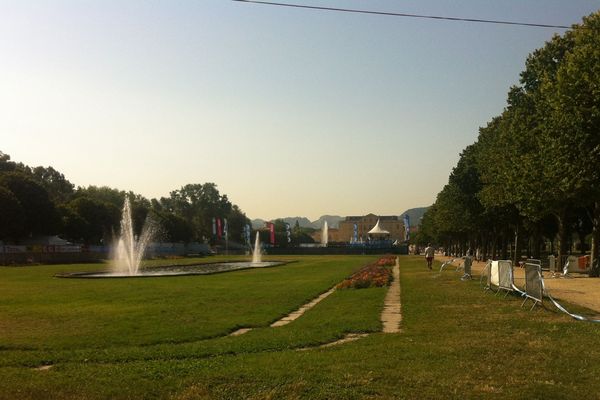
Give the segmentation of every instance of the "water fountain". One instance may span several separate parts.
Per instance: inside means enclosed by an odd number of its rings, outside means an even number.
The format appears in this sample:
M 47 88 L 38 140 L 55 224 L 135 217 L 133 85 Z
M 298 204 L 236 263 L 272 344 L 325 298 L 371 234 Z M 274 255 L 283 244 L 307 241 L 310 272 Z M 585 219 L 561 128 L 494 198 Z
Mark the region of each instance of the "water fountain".
M 328 225 L 327 221 L 324 221 L 321 238 L 321 244 L 323 247 L 327 247 L 328 243 Z
M 260 246 L 259 232 L 257 232 L 256 235 L 255 243 L 252 255 L 252 260 L 251 264 L 254 265 L 260 264 L 262 261 L 262 256 Z
M 115 273 L 123 275 L 134 276 L 139 274 L 141 262 L 146 248 L 150 241 L 154 235 L 155 231 L 153 223 L 146 223 L 143 228 L 139 238 L 134 235 L 133 223 L 132 219 L 130 199 L 127 197 L 124 203 L 121 221 L 121 230 L 120 235 L 116 242 L 113 258 L 113 268 Z
M 171 266 L 140 268 L 141 261 L 145 251 L 156 230 L 154 223 L 146 223 L 139 238 L 135 238 L 131 214 L 131 207 L 129 199 L 126 199 L 123 209 L 120 236 L 115 244 L 112 262 L 113 270 L 101 272 L 82 272 L 59 274 L 55 276 L 65 278 L 125 278 L 194 275 L 203 275 L 252 268 L 261 268 L 282 265 L 286 262 L 274 261 L 263 262 L 261 256 L 259 235 L 257 231 L 252 261 L 207 263 L 181 266 L 175 265 Z

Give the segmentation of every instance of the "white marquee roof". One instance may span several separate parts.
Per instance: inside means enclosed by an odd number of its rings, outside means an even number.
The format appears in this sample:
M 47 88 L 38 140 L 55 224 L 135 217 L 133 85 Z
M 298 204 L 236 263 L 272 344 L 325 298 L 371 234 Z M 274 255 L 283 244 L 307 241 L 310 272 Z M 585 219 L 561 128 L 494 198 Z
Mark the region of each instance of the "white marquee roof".
M 367 233 L 370 234 L 389 234 L 390 232 L 386 230 L 383 230 L 380 226 L 380 222 L 378 218 L 376 225 Z

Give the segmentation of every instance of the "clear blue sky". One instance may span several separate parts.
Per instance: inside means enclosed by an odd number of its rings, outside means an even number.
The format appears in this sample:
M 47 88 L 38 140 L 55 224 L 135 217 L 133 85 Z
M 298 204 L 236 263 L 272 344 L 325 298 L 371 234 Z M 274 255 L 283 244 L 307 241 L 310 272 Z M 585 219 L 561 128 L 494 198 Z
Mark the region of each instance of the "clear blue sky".
M 462 149 L 476 140 L 478 129 L 503 110 L 509 86 L 517 83 L 527 55 L 561 30 L 321 12 L 246 4 L 224 0 L 168 1 L 0 1 L 0 150 L 29 165 L 52 165 L 78 186 L 105 185 L 159 198 L 187 183 L 213 182 L 253 219 L 300 215 L 315 219 L 322 214 L 399 214 L 408 208 L 431 205 L 444 184 Z M 350 0 L 340 1 L 295 0 L 303 4 L 398 12 L 569 25 L 600 8 L 600 0 L 412 0 Z

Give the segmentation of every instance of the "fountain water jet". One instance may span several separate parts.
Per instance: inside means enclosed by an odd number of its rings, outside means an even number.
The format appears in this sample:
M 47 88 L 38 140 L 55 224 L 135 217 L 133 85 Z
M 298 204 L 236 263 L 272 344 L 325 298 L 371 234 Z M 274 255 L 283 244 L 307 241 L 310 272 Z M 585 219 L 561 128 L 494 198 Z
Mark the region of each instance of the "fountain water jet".
M 324 221 L 324 224 L 322 230 L 321 240 L 321 244 L 323 247 L 327 247 L 328 243 L 328 225 L 327 221 Z
M 282 261 L 261 261 L 260 240 L 257 233 L 252 262 L 230 262 L 199 264 L 178 266 L 152 267 L 140 270 L 140 264 L 146 248 L 156 230 L 156 225 L 152 223 L 146 223 L 139 238 L 137 241 L 133 231 L 130 200 L 126 199 L 123 209 L 121 225 L 121 234 L 115 244 L 115 250 L 112 258 L 113 270 L 96 272 L 79 272 L 60 274 L 55 275 L 62 278 L 131 278 L 211 274 L 253 268 L 262 268 L 282 265 L 286 263 Z
M 259 231 L 258 233 L 257 231 L 256 236 L 255 243 L 252 256 L 252 260 L 251 264 L 253 265 L 260 264 L 262 261 L 262 257 L 260 247 Z
M 125 275 L 134 276 L 139 274 L 141 261 L 146 248 L 155 232 L 153 223 L 146 223 L 142 229 L 141 235 L 137 238 L 134 234 L 130 201 L 129 196 L 125 198 L 122 214 L 120 235 L 116 242 L 116 249 L 113 258 L 114 269 L 116 273 Z

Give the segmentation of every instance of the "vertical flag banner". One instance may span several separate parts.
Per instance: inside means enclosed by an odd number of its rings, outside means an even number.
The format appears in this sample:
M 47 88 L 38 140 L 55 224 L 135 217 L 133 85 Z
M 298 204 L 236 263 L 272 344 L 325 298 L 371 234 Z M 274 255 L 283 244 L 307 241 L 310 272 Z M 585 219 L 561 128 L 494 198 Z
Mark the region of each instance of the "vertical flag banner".
M 291 241 L 291 233 L 290 228 L 291 228 L 289 223 L 287 223 L 285 224 L 286 228 L 287 242 L 290 243 Z
M 221 219 L 219 218 L 217 218 L 217 238 L 220 239 L 221 239 L 222 235 L 222 228 Z
M 275 228 L 273 223 L 269 223 L 270 237 L 270 242 L 273 246 L 275 243 Z
M 407 213 L 404 216 L 405 235 L 405 239 L 407 242 L 410 238 L 410 219 Z
M 247 243 L 250 244 L 251 237 L 251 228 L 249 224 L 246 224 L 244 228 L 244 236 Z
M 223 221 L 223 233 L 225 237 L 226 241 L 228 237 L 228 222 L 226 218 L 224 218 Z
M 216 219 L 214 218 L 212 218 L 212 231 L 213 237 L 216 236 Z
M 358 242 L 358 225 L 355 223 L 353 226 L 353 236 L 354 242 Z

